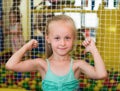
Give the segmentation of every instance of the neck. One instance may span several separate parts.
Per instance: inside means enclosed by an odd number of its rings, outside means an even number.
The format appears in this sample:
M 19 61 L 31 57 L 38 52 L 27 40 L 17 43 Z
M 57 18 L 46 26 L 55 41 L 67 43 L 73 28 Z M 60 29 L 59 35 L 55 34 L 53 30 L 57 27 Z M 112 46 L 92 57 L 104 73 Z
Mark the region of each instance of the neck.
M 70 60 L 70 55 L 63 56 L 53 55 L 49 58 L 52 60 L 58 61 L 56 60 L 61 61 L 65 61 Z

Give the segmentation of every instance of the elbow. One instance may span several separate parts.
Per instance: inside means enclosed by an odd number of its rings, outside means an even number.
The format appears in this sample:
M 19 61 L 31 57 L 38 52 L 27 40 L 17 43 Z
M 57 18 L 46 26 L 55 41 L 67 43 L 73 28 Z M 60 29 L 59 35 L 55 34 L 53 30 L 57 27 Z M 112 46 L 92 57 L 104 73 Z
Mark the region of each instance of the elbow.
M 5 67 L 8 71 L 10 68 L 10 67 L 6 62 Z
M 13 66 L 12 66 L 7 63 L 6 62 L 5 67 L 7 70 L 13 70 Z
M 104 73 L 99 75 L 98 78 L 98 79 L 102 79 L 100 80 L 105 79 L 109 76 L 108 75 L 107 72 Z

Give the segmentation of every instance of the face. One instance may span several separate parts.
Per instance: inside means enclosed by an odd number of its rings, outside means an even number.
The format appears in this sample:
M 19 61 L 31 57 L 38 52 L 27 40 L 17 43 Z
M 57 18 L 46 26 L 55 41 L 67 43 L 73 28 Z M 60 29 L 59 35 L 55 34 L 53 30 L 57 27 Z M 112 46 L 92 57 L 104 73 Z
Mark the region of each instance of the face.
M 12 13 L 11 12 L 9 16 L 10 22 L 11 23 L 12 23 L 16 22 L 16 18 L 14 14 Z
M 72 26 L 69 22 L 69 24 L 62 21 L 57 22 L 59 21 L 55 22 L 52 22 L 49 26 L 49 33 L 47 37 L 46 38 L 48 42 L 49 44 L 50 42 L 53 51 L 53 55 L 55 53 L 59 55 L 66 55 L 72 50 L 73 44 L 75 38 L 74 37 L 73 31 L 71 26 Z

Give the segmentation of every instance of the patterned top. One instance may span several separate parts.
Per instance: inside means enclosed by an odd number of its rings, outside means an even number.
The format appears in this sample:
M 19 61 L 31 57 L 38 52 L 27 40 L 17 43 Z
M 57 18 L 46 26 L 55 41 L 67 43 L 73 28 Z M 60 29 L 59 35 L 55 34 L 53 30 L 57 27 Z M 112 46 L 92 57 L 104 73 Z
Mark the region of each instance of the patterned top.
M 70 68 L 69 72 L 67 74 L 63 76 L 58 76 L 53 73 L 50 69 L 50 64 L 48 59 L 47 58 L 48 70 L 45 77 L 42 81 L 42 87 L 43 91 L 77 91 L 77 90 L 79 86 L 79 81 L 75 78 L 74 73 L 72 69 L 73 61 L 73 59 L 71 59 Z

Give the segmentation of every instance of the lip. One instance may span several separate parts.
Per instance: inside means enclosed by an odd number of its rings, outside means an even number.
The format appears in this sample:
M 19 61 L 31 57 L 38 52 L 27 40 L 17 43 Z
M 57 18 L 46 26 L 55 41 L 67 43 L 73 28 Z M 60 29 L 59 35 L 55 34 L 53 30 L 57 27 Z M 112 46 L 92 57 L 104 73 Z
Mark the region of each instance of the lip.
M 59 48 L 57 49 L 64 50 L 68 48 L 66 48 Z

